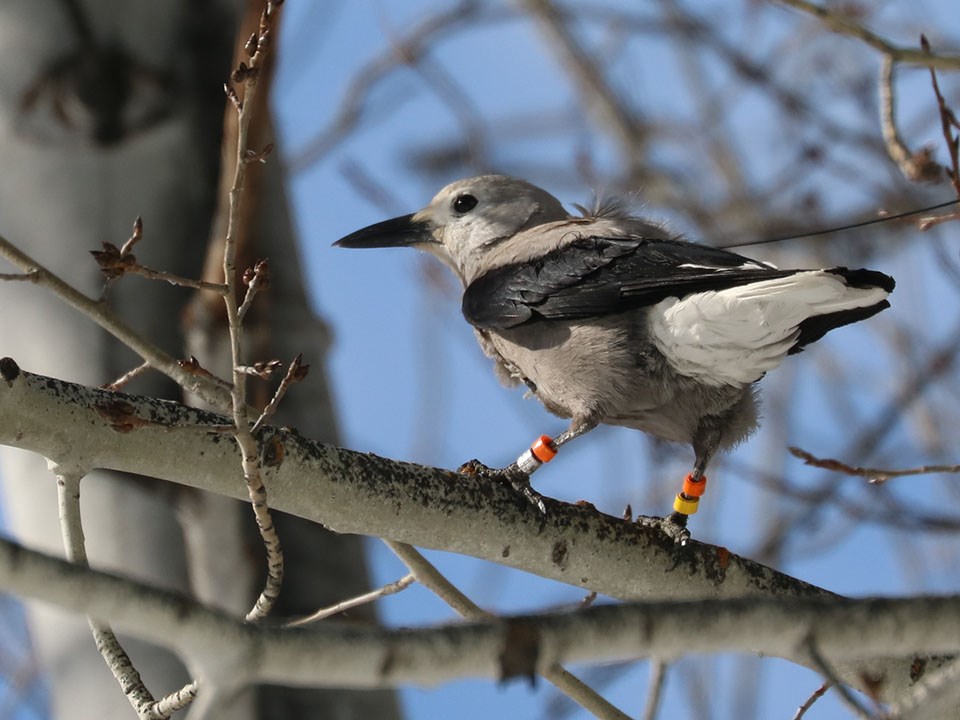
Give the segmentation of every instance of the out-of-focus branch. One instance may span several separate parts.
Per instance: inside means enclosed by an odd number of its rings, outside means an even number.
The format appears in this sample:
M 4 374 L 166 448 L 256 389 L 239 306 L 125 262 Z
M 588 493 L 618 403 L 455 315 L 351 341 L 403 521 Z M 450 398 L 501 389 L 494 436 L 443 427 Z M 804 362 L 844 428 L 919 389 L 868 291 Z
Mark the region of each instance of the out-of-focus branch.
M 960 662 L 956 660 L 926 675 L 899 700 L 890 707 L 888 713 L 882 716 L 882 720 L 939 720 L 958 707 L 958 693 L 960 693 Z
M 806 451 L 796 447 L 789 447 L 789 451 L 793 456 L 802 460 L 808 465 L 854 476 L 867 478 L 871 483 L 882 483 L 892 478 L 926 474 L 951 474 L 960 473 L 960 464 L 952 465 L 926 465 L 914 468 L 893 470 L 853 466 L 838 460 L 830 458 L 820 458 Z
M 431 563 L 411 545 L 387 540 L 386 544 L 404 563 L 420 583 L 433 592 L 465 619 L 477 621 L 489 621 L 495 617 L 478 606 L 455 586 Z M 593 689 L 557 662 L 539 671 L 541 675 L 550 682 L 561 692 L 601 720 L 631 720 L 628 716 L 609 702 Z
M 285 622 L 283 627 L 301 627 L 330 617 L 352 608 L 367 604 L 402 591 L 414 583 L 417 579 L 413 573 L 408 574 L 394 582 L 389 583 L 369 592 L 334 604 L 328 607 L 320 609 L 308 615 Z
M 830 682 L 825 682 L 816 689 L 798 709 L 792 720 L 801 720 L 807 712 L 827 691 L 831 686 Z
M 804 0 L 775 0 L 780 3 L 801 11 L 817 18 L 833 32 L 858 39 L 887 56 L 898 62 L 944 70 L 960 70 L 960 55 L 952 54 L 937 54 L 927 53 L 919 49 L 899 46 L 894 44 L 871 31 L 842 12 Z
M 414 62 L 427 51 L 432 42 L 462 25 L 476 22 L 484 5 L 474 0 L 463 1 L 431 17 L 412 28 L 404 38 L 397 39 L 386 53 L 374 59 L 354 75 L 354 79 L 343 100 L 338 103 L 339 111 L 328 127 L 311 140 L 300 151 L 295 151 L 288 163 L 288 170 L 292 173 L 298 173 L 314 165 L 340 144 L 364 119 L 371 90 L 392 72 L 406 63 Z
M 162 720 L 191 703 L 199 687 L 194 681 L 158 702 L 146 687 L 139 673 L 108 623 L 93 616 L 88 616 L 88 622 L 98 650 L 141 720 Z M 86 470 L 73 466 L 54 466 L 57 479 L 58 506 L 66 559 L 79 568 L 89 568 L 80 509 L 80 485 Z
M 256 681 L 298 686 L 392 687 L 408 683 L 429 684 L 467 677 L 503 678 L 504 658 L 524 650 L 529 656 L 509 677 L 525 676 L 557 662 L 579 662 L 717 652 L 759 652 L 811 664 L 804 649 L 809 639 L 823 656 L 830 658 L 840 677 L 860 687 L 870 687 L 886 699 L 899 697 L 913 686 L 908 670 L 919 663 L 914 660 L 886 660 L 877 658 L 953 651 L 960 646 L 960 596 L 862 600 L 754 598 L 673 603 L 646 602 L 596 606 L 574 612 L 537 614 L 429 628 L 392 630 L 329 621 L 310 628 L 288 630 L 250 624 L 201 606 L 185 598 L 106 573 L 92 571 L 0 539 L 0 588 L 97 617 L 110 617 L 115 628 L 176 649 L 191 657 L 218 659 L 219 666 L 231 667 L 231 680 L 239 684 Z
M 814 638 L 808 638 L 805 644 L 810 657 L 817 670 L 829 684 L 833 686 L 844 703 L 855 715 L 863 720 L 871 720 L 871 714 L 849 690 L 838 676 L 834 669 L 821 652 Z
M 923 364 L 911 372 L 887 404 L 874 414 L 872 424 L 858 433 L 850 444 L 850 455 L 859 457 L 872 453 L 876 448 L 898 424 L 907 409 L 913 406 L 929 387 L 938 382 L 956 366 L 960 352 L 960 323 L 958 323 L 944 341 L 931 351 Z
M 935 69 L 931 67 L 930 71 L 931 83 L 937 100 L 941 123 L 941 127 L 950 161 L 950 166 L 945 173 L 952 183 L 956 193 L 960 198 L 960 138 L 953 134 L 955 130 L 960 129 L 960 124 L 952 110 L 947 104 L 940 89 Z M 960 218 L 960 213 L 956 211 L 929 218 L 924 218 L 921 222 L 921 229 L 927 229 L 937 224 Z M 921 36 L 921 46 L 924 52 L 930 53 L 930 46 L 925 36 Z
M 677 599 L 775 597 L 784 608 L 802 597 L 845 608 L 849 601 L 713 546 L 692 541 L 682 550 L 659 531 L 581 507 L 548 500 L 545 516 L 504 485 L 313 443 L 290 431 L 268 426 L 260 434 L 263 464 L 274 508 L 315 520 L 339 532 L 363 533 L 471 555 L 621 598 Z M 8 358 L 0 361 L 0 442 L 33 451 L 57 461 L 82 456 L 85 466 L 117 469 L 187 484 L 234 497 L 247 497 L 234 476 L 238 450 L 218 432 L 206 432 L 204 427 L 221 428 L 224 418 L 170 402 L 97 390 L 25 373 Z M 911 677 L 910 662 L 895 661 L 858 667 L 852 676 L 875 678 L 880 671 L 891 692 L 898 693 Z M 277 667 L 266 645 L 261 666 L 294 684 L 304 671 Z M 127 605 L 140 605 L 129 597 L 116 597 L 107 616 L 119 627 Z M 817 635 L 818 647 L 836 662 L 853 650 L 834 650 L 833 641 Z M 902 639 L 902 626 L 874 627 L 875 637 Z M 151 640 L 167 641 L 165 624 L 151 617 Z M 676 652 L 655 644 L 647 649 L 654 656 L 670 656 Z M 931 652 L 944 650 L 945 635 L 928 640 Z M 911 645 L 897 642 L 889 652 L 913 652 Z M 696 642 L 685 649 L 721 649 L 722 642 L 714 646 Z M 800 616 L 785 618 L 787 633 L 801 622 Z M 877 648 L 861 640 L 858 651 L 876 654 Z M 803 655 L 792 645 L 786 657 L 803 662 Z M 724 648 L 736 651 L 743 637 Z M 578 659 L 556 655 L 552 661 Z M 818 615 L 815 633 L 824 628 Z M 696 636 L 702 628 L 685 629 Z M 793 642 L 788 635 L 776 642 Z
M 644 709 L 643 720 L 655 720 L 662 700 L 668 664 L 664 661 L 659 659 L 655 659 L 651 661 L 650 670 L 650 679 L 648 683 L 648 692 Z
M 570 31 L 561 15 L 550 0 L 522 0 L 522 4 L 530 15 L 536 19 L 540 28 L 553 45 L 563 64 L 573 80 L 582 99 L 583 106 L 596 112 L 600 121 L 618 140 L 632 162 L 639 164 L 643 163 L 647 134 L 643 124 L 635 113 L 627 109 L 624 102 L 611 85 L 596 62 L 589 55 Z
M 888 154 L 908 180 L 915 182 L 932 182 L 941 181 L 943 177 L 943 168 L 932 159 L 932 147 L 927 146 L 915 153 L 911 152 L 902 138 L 897 128 L 895 115 L 896 111 L 895 89 L 893 77 L 895 62 L 891 55 L 884 54 L 879 85 L 882 133 Z

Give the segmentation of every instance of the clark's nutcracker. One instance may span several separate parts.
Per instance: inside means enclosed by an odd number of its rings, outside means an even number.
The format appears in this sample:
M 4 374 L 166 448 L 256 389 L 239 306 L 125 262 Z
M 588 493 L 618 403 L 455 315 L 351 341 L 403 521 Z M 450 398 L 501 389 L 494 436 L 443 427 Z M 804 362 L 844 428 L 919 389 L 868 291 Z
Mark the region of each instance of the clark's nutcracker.
M 705 487 L 705 469 L 714 452 L 735 446 L 758 427 L 756 383 L 764 374 L 832 329 L 867 318 L 890 306 L 886 298 L 894 287 L 894 279 L 877 271 L 845 268 L 786 270 L 733 253 L 683 241 L 663 228 L 613 207 L 572 217 L 554 196 L 525 181 L 498 174 L 455 181 L 439 192 L 424 210 L 369 226 L 340 239 L 335 245 L 351 248 L 411 246 L 430 252 L 450 267 L 463 283 L 462 311 L 502 381 L 511 386 L 523 382 L 551 413 L 572 420 L 567 430 L 553 440 L 544 436 L 502 473 L 522 482 L 565 443 L 602 423 L 631 427 L 667 440 L 692 444 L 696 460 L 664 528 L 673 535 L 683 530 Z

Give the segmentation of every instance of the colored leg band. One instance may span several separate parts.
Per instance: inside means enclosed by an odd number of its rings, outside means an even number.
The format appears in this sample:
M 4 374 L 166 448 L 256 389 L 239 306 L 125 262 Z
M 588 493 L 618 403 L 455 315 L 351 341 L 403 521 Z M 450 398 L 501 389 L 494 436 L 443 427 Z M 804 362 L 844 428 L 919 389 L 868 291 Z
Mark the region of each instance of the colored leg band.
M 693 474 L 688 474 L 684 479 L 682 491 L 676 497 L 674 501 L 673 507 L 676 512 L 686 515 L 692 515 L 696 513 L 698 509 L 699 499 L 705 492 L 707 479 L 705 475 L 701 475 L 699 479 L 694 479 Z
M 558 452 L 550 436 L 542 435 L 517 459 L 516 463 L 520 470 L 528 475 L 533 473 L 543 464 L 548 462 L 554 458 Z
M 674 501 L 673 507 L 676 512 L 686 515 L 692 515 L 697 512 L 699 501 L 699 497 L 689 498 L 685 497 L 683 493 L 678 493 Z
M 693 498 L 699 498 L 704 494 L 706 486 L 707 479 L 705 475 L 701 475 L 699 480 L 695 480 L 692 474 L 688 474 L 684 479 L 682 493 L 688 497 Z

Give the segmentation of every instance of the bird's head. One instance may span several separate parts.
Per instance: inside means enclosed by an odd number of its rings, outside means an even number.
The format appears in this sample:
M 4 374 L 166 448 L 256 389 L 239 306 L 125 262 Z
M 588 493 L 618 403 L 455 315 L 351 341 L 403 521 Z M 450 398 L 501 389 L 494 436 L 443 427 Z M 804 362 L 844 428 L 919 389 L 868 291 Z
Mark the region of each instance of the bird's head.
M 426 207 L 418 212 L 378 223 L 354 232 L 337 241 L 336 246 L 351 248 L 370 248 L 412 246 L 425 250 L 436 256 L 451 268 L 466 285 L 482 272 L 484 257 L 490 250 L 524 230 L 545 223 L 564 219 L 569 216 L 558 200 L 545 191 L 523 180 L 501 175 L 487 175 L 457 181 L 443 188 Z

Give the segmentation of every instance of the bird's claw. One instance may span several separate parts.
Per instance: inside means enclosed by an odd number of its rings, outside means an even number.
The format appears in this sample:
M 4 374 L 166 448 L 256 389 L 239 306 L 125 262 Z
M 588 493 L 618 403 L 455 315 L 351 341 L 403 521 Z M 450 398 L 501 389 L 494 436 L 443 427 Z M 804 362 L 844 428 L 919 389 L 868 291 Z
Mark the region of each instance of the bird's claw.
M 457 471 L 459 474 L 471 476 L 488 477 L 493 477 L 498 471 L 485 465 L 476 459 L 471 459 L 460 466 Z
M 530 482 L 530 476 L 518 468 L 515 464 L 502 468 L 491 468 L 485 465 L 478 460 L 474 459 L 465 463 L 458 468 L 459 474 L 488 478 L 505 484 L 537 508 L 541 514 L 546 515 L 547 511 L 544 497 L 533 488 Z
M 682 547 L 687 545 L 691 538 L 691 534 L 686 525 L 687 516 L 676 513 L 673 513 L 666 517 L 644 516 L 637 516 L 635 522 L 640 525 L 658 529 L 674 542 L 675 546 Z

